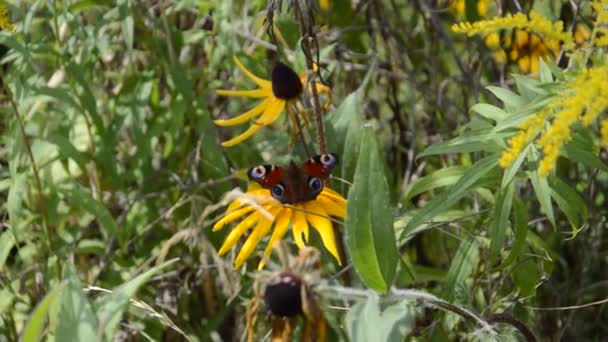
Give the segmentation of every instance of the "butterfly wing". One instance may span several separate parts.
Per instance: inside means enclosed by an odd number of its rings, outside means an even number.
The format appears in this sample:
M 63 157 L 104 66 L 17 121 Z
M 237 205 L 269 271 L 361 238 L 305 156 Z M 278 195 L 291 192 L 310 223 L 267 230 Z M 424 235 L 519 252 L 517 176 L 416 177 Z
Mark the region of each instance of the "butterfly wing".
M 280 182 L 285 172 L 284 168 L 271 165 L 267 164 L 250 168 L 247 173 L 249 179 L 258 183 L 264 188 L 269 189 Z
M 333 168 L 337 163 L 337 156 L 332 153 L 327 154 L 323 154 L 315 156 L 303 163 L 301 167 L 304 173 L 317 178 L 324 179 L 328 178 Z

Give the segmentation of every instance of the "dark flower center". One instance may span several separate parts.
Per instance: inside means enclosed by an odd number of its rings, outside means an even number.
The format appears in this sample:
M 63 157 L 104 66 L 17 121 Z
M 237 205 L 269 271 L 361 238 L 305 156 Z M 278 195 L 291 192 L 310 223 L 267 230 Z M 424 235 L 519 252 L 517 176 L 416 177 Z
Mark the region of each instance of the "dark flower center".
M 279 99 L 290 100 L 298 97 L 301 93 L 303 89 L 302 83 L 298 75 L 290 67 L 283 63 L 277 62 L 273 68 L 271 76 L 273 94 Z
M 302 313 L 302 301 L 301 292 L 302 284 L 299 278 L 293 274 L 288 272 L 283 272 L 273 279 L 269 281 L 265 289 L 264 298 L 267 309 L 275 316 L 286 317 L 292 317 Z

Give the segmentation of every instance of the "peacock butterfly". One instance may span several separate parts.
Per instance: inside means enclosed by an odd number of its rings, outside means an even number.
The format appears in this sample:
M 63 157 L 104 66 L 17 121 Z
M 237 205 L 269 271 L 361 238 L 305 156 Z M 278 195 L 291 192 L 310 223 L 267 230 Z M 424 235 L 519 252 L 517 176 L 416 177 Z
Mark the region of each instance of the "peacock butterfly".
M 264 188 L 269 189 L 274 198 L 284 204 L 290 204 L 312 200 L 316 199 L 323 189 L 325 180 L 328 178 L 332 169 L 337 164 L 337 156 L 331 153 L 318 155 L 311 158 L 299 166 L 292 161 L 287 167 L 283 167 L 267 164 L 250 168 L 247 173 L 250 180 L 257 182 Z

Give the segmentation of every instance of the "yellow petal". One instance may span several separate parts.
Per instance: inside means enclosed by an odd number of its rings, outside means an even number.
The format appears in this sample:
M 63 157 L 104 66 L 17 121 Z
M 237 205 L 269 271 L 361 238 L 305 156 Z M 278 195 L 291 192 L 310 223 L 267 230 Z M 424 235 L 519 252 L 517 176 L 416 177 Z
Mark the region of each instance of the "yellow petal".
M 235 96 L 239 97 L 258 98 L 263 98 L 268 97 L 273 95 L 271 89 L 261 88 L 262 89 L 248 90 L 228 90 L 220 89 L 216 90 L 216 94 L 223 96 Z
M 224 242 L 218 253 L 220 255 L 222 255 L 229 251 L 235 244 L 244 233 L 257 222 L 260 217 L 261 213 L 257 212 L 257 211 L 251 214 L 237 225 L 230 233 Z
M 243 65 L 240 61 L 236 56 L 233 57 L 234 61 L 242 72 L 250 79 L 261 87 L 266 88 L 270 88 L 271 90 L 272 85 L 270 81 L 259 78 L 243 66 Z
M 254 123 L 266 126 L 270 124 L 277 120 L 280 115 L 285 107 L 286 101 L 277 98 L 273 98 L 268 104 L 263 115 Z
M 328 215 L 343 218 L 346 216 L 346 210 L 345 206 L 337 203 L 326 197 L 322 195 L 318 197 L 317 197 L 316 201 L 324 208 Z
M 254 209 L 254 207 L 249 206 L 247 207 L 233 211 L 226 215 L 221 219 L 214 225 L 212 230 L 217 231 L 227 224 L 243 216 Z
M 331 221 L 327 218 L 327 214 L 323 208 L 315 201 L 304 202 L 305 207 L 310 213 L 306 213 L 306 218 L 310 223 L 319 233 L 326 250 L 335 257 L 335 258 L 340 266 L 341 262 L 338 252 L 334 233 Z
M 267 259 L 270 255 L 275 243 L 276 243 L 282 239 L 287 231 L 292 214 L 292 210 L 289 208 L 283 208 L 278 214 L 276 218 L 275 228 L 266 248 L 263 257 L 258 266 L 258 270 L 261 270 L 264 266 Z
M 254 117 L 259 115 L 267 109 L 268 105 L 271 101 L 271 99 L 266 99 L 260 103 L 256 106 L 250 110 L 233 118 L 229 119 L 224 119 L 214 120 L 214 124 L 221 126 L 230 126 L 237 125 L 245 123 Z
M 246 241 L 243 245 L 239 253 L 236 258 L 234 266 L 235 269 L 239 269 L 249 256 L 250 256 L 261 239 L 266 235 L 267 235 L 274 220 L 275 219 L 270 219 L 264 216 L 261 216 L 256 226 Z M 278 210 L 278 208 L 275 209 L 270 211 L 274 218 Z
M 299 210 L 294 210 L 293 214 L 292 223 L 292 230 L 295 242 L 298 248 L 305 248 L 305 243 L 302 238 L 302 233 L 304 233 L 306 241 L 308 241 L 309 231 L 308 224 L 306 220 L 306 215 L 303 211 Z
M 229 140 L 222 143 L 220 144 L 224 147 L 231 147 L 236 145 L 251 137 L 254 134 L 263 126 L 255 124 L 252 124 L 246 131 L 234 138 Z
M 239 208 L 244 204 L 241 200 L 237 199 L 236 199 L 229 204 L 226 210 L 226 214 L 230 213 L 235 210 Z
M 329 188 L 325 187 L 320 195 L 328 198 L 340 205 L 345 206 L 346 206 L 346 200 L 342 195 Z

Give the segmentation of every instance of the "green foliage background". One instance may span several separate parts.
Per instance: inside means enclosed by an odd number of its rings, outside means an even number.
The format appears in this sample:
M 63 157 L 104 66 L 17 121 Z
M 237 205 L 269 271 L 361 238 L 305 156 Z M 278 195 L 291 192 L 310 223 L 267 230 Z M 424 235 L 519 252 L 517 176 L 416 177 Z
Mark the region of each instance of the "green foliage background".
M 287 43 L 279 52 L 270 45 L 264 24 L 267 1 L 8 1 L 11 22 L 17 26 L 17 33 L 0 32 L 0 43 L 9 48 L 3 58 L 0 135 L 0 341 L 68 340 L 240 340 L 245 333 L 247 305 L 258 295 L 258 283 L 280 268 L 276 262 L 261 273 L 254 272 L 258 259 L 238 272 L 232 269 L 233 254 L 220 258 L 216 253 L 228 229 L 212 234 L 210 228 L 224 211 L 223 194 L 246 183 L 233 173 L 267 160 L 278 163 L 305 158 L 301 150 L 289 146 L 290 134 L 282 123 L 261 132 L 245 144 L 224 150 L 219 144 L 238 132 L 214 126 L 212 120 L 241 113 L 252 104 L 215 95 L 215 89 L 246 88 L 246 79 L 236 70 L 231 56 L 236 55 L 257 74 L 266 78 L 274 60 L 290 60 L 298 72 L 305 70 L 298 24 L 286 0 L 273 20 Z M 346 227 L 339 228 L 348 254 L 345 272 L 323 251 L 319 293 L 331 340 L 361 340 L 381 324 L 389 340 L 524 339 L 513 322 L 525 324 L 540 340 L 600 339 L 607 334 L 605 304 L 563 309 L 608 298 L 607 178 L 607 149 L 598 147 L 596 129 L 578 128 L 552 176 L 542 179 L 533 168 L 539 157 L 532 149 L 525 151 L 526 163 L 502 171 L 496 163 L 520 118 L 543 106 L 567 74 L 560 70 L 565 61 L 542 63 L 539 77 L 512 75 L 516 67 L 497 64 L 481 40 L 452 34 L 449 28 L 457 20 L 443 1 L 338 1 L 316 12 L 322 79 L 333 88 L 334 106 L 326 116 L 329 147 L 340 156 L 341 170 L 334 172 L 354 185 L 332 181 L 332 186 L 350 199 Z M 534 8 L 551 19 L 591 23 L 590 9 L 572 10 L 568 1 L 526 1 L 523 10 Z M 426 293 L 447 301 L 430 303 L 448 313 L 419 304 Z M 457 310 L 467 309 L 494 326 L 495 332 Z M 270 330 L 267 313 L 259 311 L 260 337 Z M 466 1 L 466 17 L 475 21 L 475 1 Z M 514 11 L 516 1 L 498 2 L 502 11 Z M 290 253 L 298 254 L 289 237 Z M 378 298 L 371 289 L 387 295 Z M 401 292 L 410 287 L 421 292 Z

